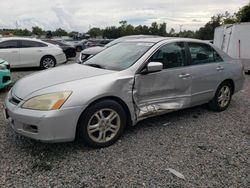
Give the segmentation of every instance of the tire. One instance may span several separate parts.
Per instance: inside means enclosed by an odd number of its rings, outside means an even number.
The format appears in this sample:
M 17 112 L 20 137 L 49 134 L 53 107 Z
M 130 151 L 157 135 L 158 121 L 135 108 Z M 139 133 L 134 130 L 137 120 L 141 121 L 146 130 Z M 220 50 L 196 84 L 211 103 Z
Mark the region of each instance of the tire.
M 214 97 L 209 103 L 209 107 L 214 111 L 219 112 L 226 110 L 230 104 L 233 93 L 233 86 L 228 82 L 223 82 L 218 88 Z
M 103 100 L 92 105 L 84 111 L 80 118 L 77 129 L 77 136 L 86 144 L 91 147 L 96 148 L 106 147 L 111 145 L 117 141 L 122 135 L 127 122 L 126 114 L 122 106 L 118 103 L 112 100 Z M 112 118 L 107 118 L 110 116 Z
M 78 46 L 77 45 L 76 50 L 77 52 L 81 52 L 82 51 L 82 47 Z
M 46 56 L 42 58 L 41 61 L 40 65 L 41 69 L 47 69 L 52 68 L 56 66 L 56 61 L 54 57 L 50 56 Z

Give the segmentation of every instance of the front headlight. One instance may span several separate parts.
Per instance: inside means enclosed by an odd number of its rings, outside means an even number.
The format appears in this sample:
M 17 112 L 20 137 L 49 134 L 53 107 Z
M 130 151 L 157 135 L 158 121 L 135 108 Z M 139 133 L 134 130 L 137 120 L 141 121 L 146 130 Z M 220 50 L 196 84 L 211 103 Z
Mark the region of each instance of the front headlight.
M 4 70 L 7 69 L 6 65 L 2 64 L 0 64 L 0 70 Z
M 63 92 L 59 92 L 47 94 L 42 95 L 34 97 L 26 101 L 22 106 L 22 108 L 34 110 L 39 110 L 43 111 L 56 110 L 61 108 L 61 107 L 66 101 L 72 93 L 72 91 L 65 91 Z

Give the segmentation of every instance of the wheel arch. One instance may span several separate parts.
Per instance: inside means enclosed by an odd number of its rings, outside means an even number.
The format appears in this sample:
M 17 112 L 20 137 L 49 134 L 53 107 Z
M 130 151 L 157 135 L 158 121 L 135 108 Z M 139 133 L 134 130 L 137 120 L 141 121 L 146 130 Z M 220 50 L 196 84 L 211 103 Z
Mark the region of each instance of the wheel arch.
M 56 64 L 57 64 L 57 60 L 56 59 L 53 55 L 49 54 L 45 54 L 47 55 L 43 55 L 40 60 L 40 66 L 41 64 L 43 59 L 47 57 L 50 57 L 54 59 L 55 63 Z
M 234 95 L 235 89 L 235 84 L 233 80 L 229 78 L 227 80 L 226 78 L 223 82 L 222 81 L 218 87 L 222 84 L 225 83 L 229 83 L 232 87 L 232 92 Z
M 92 105 L 101 101 L 106 100 L 112 100 L 116 102 L 121 105 L 125 112 L 127 116 L 127 125 L 130 126 L 134 123 L 132 123 L 131 113 L 127 104 L 120 98 L 116 96 L 104 96 L 106 97 L 102 97 L 95 100 L 90 103 L 87 107 L 87 108 L 84 109 L 78 119 L 77 124 L 75 135 L 77 136 L 77 133 L 80 121 L 85 111 Z

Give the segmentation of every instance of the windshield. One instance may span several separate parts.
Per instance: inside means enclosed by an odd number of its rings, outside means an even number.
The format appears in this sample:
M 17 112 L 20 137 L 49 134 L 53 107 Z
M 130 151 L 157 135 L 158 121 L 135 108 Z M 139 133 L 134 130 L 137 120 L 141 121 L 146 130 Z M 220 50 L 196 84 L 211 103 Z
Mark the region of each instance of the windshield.
M 119 43 L 105 50 L 94 56 L 83 64 L 87 65 L 105 69 L 121 71 L 126 69 L 133 65 L 152 45 L 153 47 L 153 43 L 136 43 L 130 42 L 132 43 Z
M 122 38 L 119 38 L 110 42 L 109 43 L 104 46 L 107 47 L 107 48 L 112 46 L 123 41 L 124 41 L 124 37 L 120 37 Z

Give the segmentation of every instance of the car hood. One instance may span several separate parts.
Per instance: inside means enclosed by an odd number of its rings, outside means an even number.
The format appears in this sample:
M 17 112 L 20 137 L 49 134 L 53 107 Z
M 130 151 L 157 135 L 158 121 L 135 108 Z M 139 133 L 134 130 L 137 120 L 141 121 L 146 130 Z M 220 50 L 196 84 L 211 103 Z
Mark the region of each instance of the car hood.
M 104 47 L 97 46 L 95 47 L 91 47 L 86 49 L 81 52 L 82 54 L 95 55 L 100 52 L 104 50 L 106 48 Z
M 5 61 L 6 63 L 6 61 L 0 58 L 0 64 L 3 64 Z
M 84 65 L 74 64 L 72 65 L 68 65 L 55 68 L 49 70 L 41 71 L 42 72 L 32 74 L 21 79 L 13 86 L 12 93 L 17 97 L 21 99 L 24 99 L 29 95 L 35 92 L 48 87 L 53 86 L 64 83 L 82 79 L 108 74 L 115 72 L 115 71 L 108 70 L 96 68 Z

